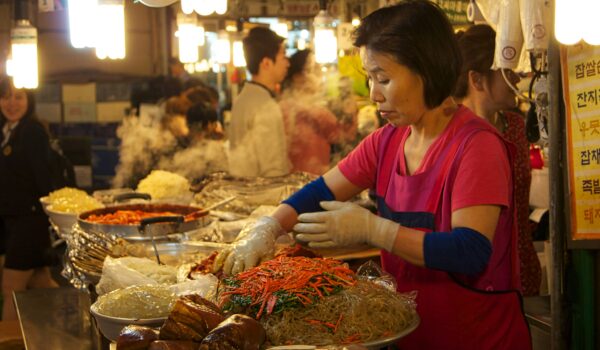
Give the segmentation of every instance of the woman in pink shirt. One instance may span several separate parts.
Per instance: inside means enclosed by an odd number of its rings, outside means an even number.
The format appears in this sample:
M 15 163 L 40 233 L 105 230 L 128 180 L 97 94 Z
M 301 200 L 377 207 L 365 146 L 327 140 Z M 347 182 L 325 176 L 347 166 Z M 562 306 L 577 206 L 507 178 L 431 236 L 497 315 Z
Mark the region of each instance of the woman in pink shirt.
M 541 266 L 534 248 L 531 231 L 529 225 L 529 193 L 531 182 L 531 170 L 529 156 L 529 143 L 526 137 L 524 119 L 521 115 L 509 110 L 517 107 L 517 100 L 515 94 L 504 79 L 501 70 L 491 70 L 494 58 L 496 33 L 489 25 L 473 25 L 457 38 L 463 59 L 463 67 L 454 94 L 456 99 L 493 125 L 504 138 L 515 146 L 515 158 L 512 164 L 513 174 L 513 181 L 515 185 L 515 202 L 517 215 L 518 245 L 522 291 L 524 296 L 538 295 L 541 282 Z M 505 69 L 504 73 L 511 84 L 516 85 L 520 79 L 512 70 Z
M 359 47 L 364 69 L 369 79 L 371 97 L 388 124 L 367 137 L 359 146 L 335 167 L 283 202 L 272 216 L 261 218 L 243 230 L 231 247 L 218 255 L 214 267 L 228 273 L 236 273 L 255 265 L 259 260 L 272 253 L 276 236 L 293 228 L 297 239 L 315 247 L 344 246 L 365 243 L 381 248 L 383 268 L 396 277 L 398 292 L 417 291 L 416 304 L 422 322 L 416 330 L 398 342 L 399 349 L 531 349 L 530 335 L 521 307 L 514 209 L 510 163 L 513 150 L 490 124 L 465 107 L 456 105 L 450 96 L 460 73 L 461 58 L 451 25 L 440 7 L 428 1 L 413 0 L 382 8 L 365 17 L 357 30 L 354 45 Z M 378 204 L 378 215 L 346 201 L 365 189 L 374 189 Z

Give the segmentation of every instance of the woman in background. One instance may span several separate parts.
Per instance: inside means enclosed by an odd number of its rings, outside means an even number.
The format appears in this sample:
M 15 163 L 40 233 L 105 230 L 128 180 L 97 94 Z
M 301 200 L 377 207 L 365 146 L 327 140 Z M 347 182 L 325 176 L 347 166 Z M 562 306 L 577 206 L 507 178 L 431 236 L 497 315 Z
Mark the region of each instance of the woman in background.
M 458 34 L 458 41 L 463 59 L 463 65 L 454 94 L 457 100 L 492 124 L 504 138 L 516 147 L 515 159 L 512 164 L 515 188 L 515 202 L 517 213 L 518 247 L 522 290 L 524 296 L 538 295 L 541 281 L 541 266 L 533 245 L 529 222 L 529 193 L 531 181 L 531 170 L 529 156 L 529 144 L 526 137 L 524 119 L 521 115 L 508 111 L 517 107 L 517 100 L 515 94 L 505 81 L 500 70 L 492 70 L 495 48 L 495 32 L 489 25 L 474 25 L 465 32 Z M 519 77 L 511 70 L 505 69 L 505 75 L 513 86 L 519 82 Z
M 43 288 L 58 287 L 57 283 L 52 279 L 49 268 L 52 262 L 50 237 L 48 232 L 49 222 L 42 209 L 39 199 L 53 190 L 51 163 L 51 150 L 48 136 L 42 124 L 36 119 L 34 98 L 31 91 L 15 88 L 10 78 L 0 77 L 0 146 L 0 214 L 4 227 L 2 238 L 5 257 L 4 268 L 2 276 L 3 310 L 2 320 L 15 320 L 17 316 L 13 302 L 13 292 L 23 291 L 30 288 Z
M 340 123 L 336 117 L 326 106 L 324 99 L 324 94 L 320 89 L 318 77 L 313 73 L 314 61 L 310 50 L 299 50 L 289 59 L 290 63 L 286 77 L 283 83 L 283 91 L 280 103 L 283 112 L 285 129 L 288 139 L 288 153 L 292 166 L 292 171 L 300 171 L 320 175 L 324 174 L 330 167 L 331 151 L 331 144 L 344 142 L 349 136 L 354 137 L 356 130 L 356 125 Z

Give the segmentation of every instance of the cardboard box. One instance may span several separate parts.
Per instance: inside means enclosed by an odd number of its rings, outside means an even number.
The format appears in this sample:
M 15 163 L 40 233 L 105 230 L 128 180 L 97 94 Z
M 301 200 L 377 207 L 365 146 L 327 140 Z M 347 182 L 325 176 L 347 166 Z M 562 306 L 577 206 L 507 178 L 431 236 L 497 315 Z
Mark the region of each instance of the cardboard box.
M 131 91 L 131 83 L 120 82 L 104 83 L 98 82 L 96 88 L 96 102 L 101 102 L 130 101 Z
M 100 102 L 96 104 L 97 112 L 97 122 L 118 122 L 122 120 L 126 115 L 127 111 L 130 107 L 130 102 Z
M 62 118 L 61 105 L 60 103 L 42 103 L 36 103 L 36 113 L 40 120 L 44 120 L 50 123 L 60 123 Z
M 36 104 L 43 103 L 61 103 L 61 86 L 57 83 L 46 83 L 40 85 L 35 91 Z
M 96 103 L 64 103 L 64 120 L 66 123 L 73 122 L 97 122 L 96 109 Z
M 92 103 L 96 102 L 96 83 L 88 83 L 86 84 L 62 84 L 62 101 L 66 103 Z

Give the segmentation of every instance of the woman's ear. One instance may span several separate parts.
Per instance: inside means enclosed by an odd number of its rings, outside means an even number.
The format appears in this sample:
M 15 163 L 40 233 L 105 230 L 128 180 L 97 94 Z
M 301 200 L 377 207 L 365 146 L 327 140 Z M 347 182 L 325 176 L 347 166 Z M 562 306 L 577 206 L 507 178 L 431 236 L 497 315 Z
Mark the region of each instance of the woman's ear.
M 470 70 L 468 73 L 469 87 L 475 91 L 483 91 L 484 89 L 484 84 L 483 80 L 484 78 L 483 74 L 480 73 L 473 70 Z

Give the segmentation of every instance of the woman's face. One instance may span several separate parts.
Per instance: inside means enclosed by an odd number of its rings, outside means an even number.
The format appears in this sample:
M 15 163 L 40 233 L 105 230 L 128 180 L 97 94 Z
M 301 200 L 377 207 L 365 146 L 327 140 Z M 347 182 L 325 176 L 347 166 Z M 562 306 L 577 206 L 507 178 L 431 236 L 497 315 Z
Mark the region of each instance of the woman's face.
M 500 69 L 491 71 L 488 75 L 485 76 L 486 82 L 484 90 L 487 96 L 487 99 L 490 104 L 490 108 L 496 111 L 504 110 L 514 108 L 517 106 L 517 101 L 515 93 L 507 84 L 502 75 L 502 71 Z M 504 69 L 504 72 L 508 81 L 514 86 L 520 81 L 519 76 L 510 69 Z
M 5 96 L 0 97 L 0 110 L 6 119 L 10 122 L 16 122 L 23 118 L 27 111 L 28 103 L 27 93 L 23 90 L 18 90 L 13 87 L 8 92 Z
M 424 101 L 424 85 L 421 77 L 405 66 L 398 63 L 389 55 L 377 52 L 361 46 L 360 52 L 363 65 L 369 79 L 370 93 L 371 100 L 377 104 L 377 107 L 382 117 L 395 126 L 405 126 L 418 123 L 422 115 L 429 110 Z

